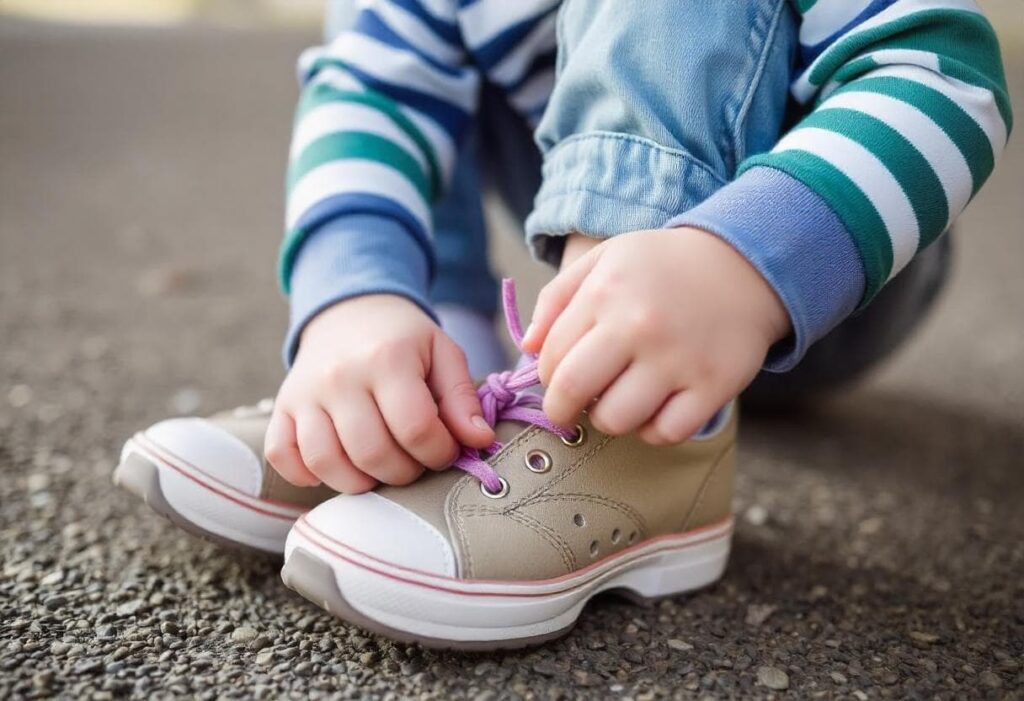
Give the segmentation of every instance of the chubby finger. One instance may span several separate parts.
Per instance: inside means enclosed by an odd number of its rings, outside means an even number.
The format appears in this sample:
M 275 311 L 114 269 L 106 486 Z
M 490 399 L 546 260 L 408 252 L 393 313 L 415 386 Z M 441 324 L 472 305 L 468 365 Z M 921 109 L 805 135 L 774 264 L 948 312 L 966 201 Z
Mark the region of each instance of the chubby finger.
M 716 410 L 715 403 L 709 401 L 699 392 L 689 389 L 677 392 L 669 398 L 654 417 L 640 429 L 639 434 L 642 440 L 653 445 L 667 445 L 683 442 L 691 437 L 709 420 Z
M 602 246 L 597 246 L 586 253 L 562 270 L 546 285 L 542 288 L 529 325 L 523 339 L 522 345 L 524 350 L 531 353 L 539 353 L 545 343 L 554 323 L 563 313 L 569 305 L 577 291 L 598 260 L 604 250 Z
M 570 425 L 591 402 L 605 391 L 628 366 L 631 358 L 628 346 L 623 339 L 603 329 L 595 329 L 586 333 L 568 352 L 557 367 L 546 388 L 543 406 L 545 412 L 552 421 L 561 425 Z
M 461 348 L 445 335 L 437 333 L 433 343 L 431 368 L 428 378 L 428 385 L 436 401 L 441 419 L 457 442 L 467 446 L 480 449 L 486 448 L 495 441 L 494 432 L 484 419 L 476 387 L 470 376 L 464 353 Z
M 542 384 L 546 387 L 550 385 L 559 366 L 565 357 L 595 325 L 595 318 L 593 312 L 581 297 L 577 295 L 565 311 L 553 324 L 541 349 L 538 360 L 538 374 Z
M 330 408 L 341 442 L 342 447 L 357 469 L 386 484 L 393 485 L 405 485 L 414 481 L 423 473 L 424 467 L 398 446 L 385 423 L 375 402 L 369 392 L 352 392 L 336 407 Z
M 344 493 L 359 493 L 372 489 L 376 482 L 358 471 L 352 464 L 342 449 L 333 421 L 322 409 L 313 409 L 299 414 L 295 421 L 297 442 L 302 459 L 307 469 L 331 488 Z
M 673 387 L 648 363 L 633 362 L 602 394 L 596 404 L 589 412 L 589 418 L 597 429 L 607 434 L 618 436 L 632 432 L 652 419 L 673 392 Z
M 297 486 L 317 486 L 321 480 L 306 468 L 298 449 L 293 418 L 282 410 L 275 408 L 268 425 L 264 441 L 264 456 L 269 464 L 287 481 Z
M 439 416 L 438 406 L 424 380 L 415 374 L 403 378 L 397 377 L 390 379 L 374 390 L 373 395 L 386 426 L 401 448 L 418 462 L 431 469 L 440 469 L 448 466 L 458 455 L 458 444 Z

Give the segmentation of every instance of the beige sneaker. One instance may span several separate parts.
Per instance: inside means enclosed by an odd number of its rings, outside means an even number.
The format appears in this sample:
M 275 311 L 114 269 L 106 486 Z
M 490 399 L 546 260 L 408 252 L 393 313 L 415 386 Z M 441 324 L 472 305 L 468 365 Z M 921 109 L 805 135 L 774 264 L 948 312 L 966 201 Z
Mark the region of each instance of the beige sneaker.
M 631 436 L 612 438 L 594 429 L 585 418 L 572 432 L 554 427 L 539 408 L 540 398 L 522 390 L 536 383 L 535 362 L 516 370 L 489 377 L 479 390 L 486 418 L 496 424 L 500 440 L 486 461 L 466 450 L 452 470 L 430 473 L 412 486 L 331 498 L 299 519 L 288 536 L 283 579 L 288 586 L 340 617 L 391 638 L 436 647 L 478 649 L 518 647 L 559 637 L 573 626 L 589 598 L 605 590 L 622 590 L 643 598 L 677 594 L 708 585 L 720 577 L 727 563 L 732 531 L 731 503 L 736 451 L 737 412 L 731 404 L 697 437 L 677 446 L 654 448 Z M 512 302 L 506 305 L 514 340 L 521 338 Z
M 228 546 L 280 555 L 284 552 L 285 539 L 294 522 L 306 511 L 337 493 L 325 487 L 308 488 L 296 487 L 285 481 L 262 457 L 264 439 L 272 408 L 272 400 L 265 400 L 252 407 L 242 407 L 207 418 L 187 417 L 162 421 L 136 434 L 126 442 L 113 477 L 115 483 L 142 498 L 153 509 L 186 531 Z

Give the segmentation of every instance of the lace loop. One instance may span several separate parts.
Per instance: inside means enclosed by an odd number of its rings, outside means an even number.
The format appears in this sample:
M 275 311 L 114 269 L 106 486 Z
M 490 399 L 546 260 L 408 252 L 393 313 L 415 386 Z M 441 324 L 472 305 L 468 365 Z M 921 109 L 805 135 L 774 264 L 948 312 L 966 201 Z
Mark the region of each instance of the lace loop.
M 492 428 L 500 421 L 509 420 L 529 423 L 569 441 L 575 438 L 574 431 L 563 428 L 551 422 L 543 411 L 541 397 L 526 390 L 539 384 L 537 355 L 523 352 L 523 357 L 515 369 L 490 374 L 477 390 L 485 420 Z M 459 457 L 452 465 L 477 478 L 489 493 L 503 496 L 507 492 L 508 486 L 486 461 L 478 450 L 463 446 Z M 514 282 L 508 278 L 502 281 L 502 300 L 507 330 L 517 348 L 522 352 L 523 331 L 519 315 Z M 485 450 L 490 455 L 500 451 L 503 445 L 496 441 Z

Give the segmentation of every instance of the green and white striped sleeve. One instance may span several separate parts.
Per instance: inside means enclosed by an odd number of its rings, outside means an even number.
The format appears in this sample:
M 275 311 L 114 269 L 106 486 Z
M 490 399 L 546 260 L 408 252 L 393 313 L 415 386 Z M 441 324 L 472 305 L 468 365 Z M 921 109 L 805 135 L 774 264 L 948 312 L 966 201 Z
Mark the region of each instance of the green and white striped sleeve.
M 996 34 L 973 0 L 796 0 L 803 20 L 800 31 L 801 59 L 805 67 L 791 89 L 797 100 L 815 108 L 769 152 L 746 160 L 740 172 L 764 165 L 784 172 L 817 192 L 841 219 L 858 249 L 866 278 L 862 303 L 866 302 L 920 251 L 945 231 L 987 179 L 1005 146 L 1012 118 Z
M 1004 147 L 1011 124 L 1010 107 L 996 35 L 972 0 L 792 0 L 801 17 L 799 71 L 791 91 L 809 111 L 769 152 L 749 157 L 739 165 L 736 178 L 700 205 L 669 222 L 670 226 L 694 226 L 717 234 L 744 255 L 775 289 L 789 314 L 794 334 L 771 352 L 764 367 L 781 372 L 795 367 L 808 347 L 866 303 L 923 248 L 943 233 L 987 179 Z

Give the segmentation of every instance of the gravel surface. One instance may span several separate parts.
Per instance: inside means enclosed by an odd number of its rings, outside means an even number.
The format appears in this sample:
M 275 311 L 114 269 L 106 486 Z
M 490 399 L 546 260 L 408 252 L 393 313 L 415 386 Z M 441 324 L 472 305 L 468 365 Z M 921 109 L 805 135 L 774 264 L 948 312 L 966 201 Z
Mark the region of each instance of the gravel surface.
M 743 431 L 734 556 L 724 580 L 707 591 L 642 607 L 611 598 L 595 601 L 568 638 L 533 651 L 495 655 L 440 654 L 392 644 L 341 624 L 282 587 L 277 563 L 230 554 L 180 533 L 110 485 L 110 474 L 121 442 L 131 431 L 172 413 L 205 412 L 270 395 L 281 376 L 278 349 L 286 312 L 273 286 L 274 255 L 279 238 L 282 169 L 294 92 L 291 62 L 312 34 L 187 28 L 171 30 L 69 30 L 4 21 L 0 26 L 0 540 L 0 698 L 224 697 L 457 698 L 681 698 L 1024 698 L 1024 298 L 1024 202 L 1021 197 L 1024 152 L 1019 139 L 961 226 L 956 275 L 940 309 L 899 357 L 857 390 L 801 416 L 748 417 Z M 496 243 L 504 268 L 537 285 L 507 236 Z M 1015 98 L 1024 97 L 1024 51 L 1008 46 Z

